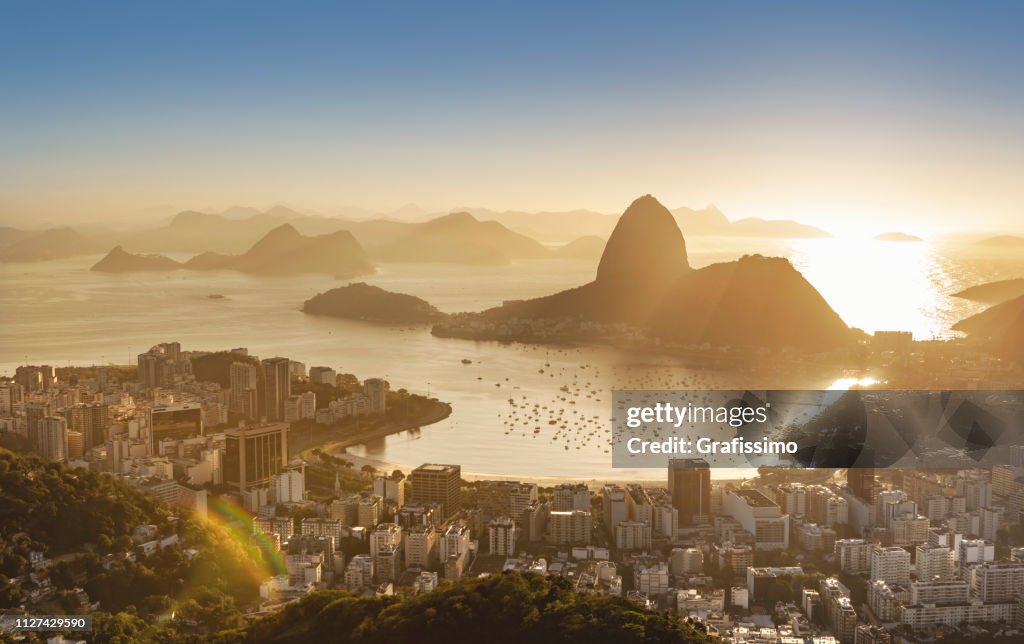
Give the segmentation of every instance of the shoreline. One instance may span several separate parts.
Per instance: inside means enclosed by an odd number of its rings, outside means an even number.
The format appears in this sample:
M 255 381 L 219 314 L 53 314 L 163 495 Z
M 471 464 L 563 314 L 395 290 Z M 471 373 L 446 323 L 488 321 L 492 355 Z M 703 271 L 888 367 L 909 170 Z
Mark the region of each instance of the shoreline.
M 453 410 L 451 404 L 434 400 L 436 407 L 433 413 L 415 418 L 413 422 L 389 422 L 377 427 L 365 428 L 353 432 L 349 435 L 342 437 L 329 439 L 324 442 L 302 448 L 294 455 L 308 461 L 316 460 L 312 453 L 316 448 L 326 453 L 333 454 L 340 449 L 342 454 L 346 448 L 379 439 L 406 431 L 417 429 L 437 423 L 449 417 Z M 330 431 L 339 431 L 336 427 Z
M 665 473 L 661 470 L 652 469 L 652 476 L 648 477 L 627 476 L 587 477 L 516 474 L 487 472 L 461 471 L 461 478 L 468 482 L 488 480 L 522 481 L 536 483 L 541 487 L 552 487 L 565 483 L 582 483 L 592 490 L 599 490 L 609 483 L 620 485 L 635 484 L 649 485 L 653 482 L 665 483 Z M 401 470 L 406 475 L 421 464 L 399 463 L 372 457 L 355 455 L 345 450 L 349 447 L 362 445 L 363 441 L 349 439 L 329 442 L 318 446 L 325 453 L 354 463 L 351 470 L 335 468 L 345 476 L 358 476 L 364 466 L 369 465 L 378 471 L 387 474 L 395 470 Z M 736 476 L 732 477 L 713 478 L 716 481 L 723 482 L 732 481 L 737 482 L 747 480 L 751 477 Z M 311 453 L 315 446 L 299 452 L 308 461 L 318 460 Z M 386 434 L 390 435 L 409 430 L 404 429 Z

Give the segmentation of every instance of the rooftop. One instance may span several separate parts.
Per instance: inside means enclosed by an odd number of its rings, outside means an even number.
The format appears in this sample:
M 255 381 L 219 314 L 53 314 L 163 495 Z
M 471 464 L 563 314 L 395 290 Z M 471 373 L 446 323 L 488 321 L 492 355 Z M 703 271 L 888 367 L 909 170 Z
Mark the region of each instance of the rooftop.
M 753 489 L 742 489 L 731 492 L 741 498 L 749 505 L 753 507 L 777 507 L 776 503 L 772 501 L 761 492 Z
M 451 472 L 456 472 L 460 469 L 458 465 L 436 464 L 424 464 L 412 470 L 415 472 L 430 472 L 434 473 Z

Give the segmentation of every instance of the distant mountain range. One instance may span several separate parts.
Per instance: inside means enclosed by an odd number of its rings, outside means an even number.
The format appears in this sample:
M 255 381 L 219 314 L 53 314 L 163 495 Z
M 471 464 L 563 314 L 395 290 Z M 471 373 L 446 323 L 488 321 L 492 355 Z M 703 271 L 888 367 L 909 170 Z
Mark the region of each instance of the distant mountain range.
M 786 259 L 750 255 L 736 261 L 715 264 L 696 270 L 689 267 L 685 239 L 673 214 L 649 194 L 634 201 L 619 219 L 605 247 L 594 282 L 541 298 L 512 302 L 478 313 L 459 313 L 434 327 L 436 335 L 481 338 L 530 339 L 538 323 L 547 328 L 561 323 L 592 322 L 608 324 L 624 323 L 644 328 L 658 337 L 687 344 L 781 347 L 821 350 L 846 344 L 852 337 L 851 331 L 830 306 Z
M 6 248 L 32 235 L 30 232 L 10 227 L 0 226 L 0 249 Z
M 268 232 L 244 253 L 237 255 L 225 255 L 214 253 L 204 253 L 194 257 L 183 264 L 161 255 L 142 255 L 127 253 L 121 246 L 116 247 L 91 269 L 103 272 L 120 272 L 185 269 L 198 270 L 233 270 L 253 274 L 284 276 L 305 273 L 319 273 L 345 278 L 374 273 L 374 268 L 358 241 L 348 231 L 338 231 L 324 235 L 304 236 L 289 224 L 284 224 Z
M 816 227 L 789 220 L 767 220 L 759 218 L 745 218 L 730 222 L 716 207 L 712 205 L 700 210 L 695 210 L 688 208 L 680 208 L 671 211 L 684 235 L 711 235 L 745 237 L 790 238 L 826 238 L 832 235 Z
M 0 261 L 38 261 L 99 253 L 116 245 L 136 253 L 216 253 L 197 262 L 195 268 L 218 264 L 218 255 L 240 255 L 277 227 L 287 224 L 303 235 L 318 236 L 344 230 L 352 234 L 372 261 L 439 262 L 470 264 L 493 264 L 544 257 L 599 258 L 598 239 L 608 239 L 619 217 L 587 210 L 549 212 L 495 211 L 471 207 L 451 213 L 427 215 L 413 204 L 391 213 L 401 219 L 377 216 L 369 218 L 326 217 L 279 206 L 264 211 L 237 205 L 218 214 L 196 211 L 181 211 L 162 225 L 126 232 L 94 225 L 79 229 L 59 228 L 38 232 L 0 226 Z M 750 218 L 730 220 L 714 205 L 702 209 L 678 208 L 670 212 L 682 233 L 689 237 L 708 235 L 765 238 L 819 238 L 831 236 L 823 229 L 793 221 Z M 983 246 L 1013 248 L 1024 245 L 1024 238 L 1005 235 L 976 242 Z M 373 214 L 361 208 L 341 211 L 354 217 Z M 912 236 L 900 236 L 902 241 L 917 240 Z M 892 233 L 878 238 L 893 238 Z
M 480 208 L 465 208 L 464 210 L 480 218 L 499 222 L 511 229 L 543 242 L 564 242 L 582 235 L 607 238 L 615 226 L 618 216 L 586 210 L 547 212 L 496 211 Z M 714 206 L 710 205 L 703 209 L 697 210 L 685 207 L 674 209 L 672 213 L 683 233 L 692 236 L 707 235 L 749 237 L 794 238 L 813 238 L 830 237 L 829 233 L 818 228 L 788 220 L 768 220 L 756 218 L 747 218 L 731 221 Z
M 556 249 L 554 252 L 558 257 L 575 259 L 596 260 L 600 258 L 603 253 L 606 242 L 605 238 L 594 235 L 588 235 L 576 239 L 569 243 Z
M 512 231 L 496 221 L 481 221 L 465 211 L 442 216 L 423 223 L 403 224 L 407 227 L 389 241 L 380 241 L 377 245 L 367 241 L 369 251 L 373 257 L 381 261 L 424 262 L 440 262 L 470 264 L 505 264 L 514 259 L 533 259 L 548 256 L 548 251 L 538 242 L 524 235 Z
M 79 255 L 102 252 L 103 244 L 84 235 L 72 228 L 63 227 L 45 230 L 38 233 L 28 233 L 14 229 L 7 229 L 16 240 L 11 244 L 0 247 L 0 261 L 15 262 L 33 262 L 67 258 Z

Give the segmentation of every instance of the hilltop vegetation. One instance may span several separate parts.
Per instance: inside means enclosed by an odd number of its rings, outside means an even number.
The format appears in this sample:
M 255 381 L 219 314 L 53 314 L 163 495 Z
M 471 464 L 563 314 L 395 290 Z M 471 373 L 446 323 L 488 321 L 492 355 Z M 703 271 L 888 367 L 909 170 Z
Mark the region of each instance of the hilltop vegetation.
M 84 544 L 93 544 L 102 552 L 108 552 L 116 540 L 129 534 L 134 526 L 141 524 L 165 525 L 170 513 L 152 498 L 110 477 L 94 471 L 79 469 L 73 470 L 61 464 L 45 462 L 33 457 L 25 457 L 0 449 L 0 488 L 3 498 L 0 508 L 0 552 L 3 558 L 2 572 L 10 576 L 22 573 L 19 549 L 12 549 L 12 539 L 21 533 L 28 537 L 31 547 L 52 554 L 60 554 L 82 548 Z
M 41 604 L 28 606 L 49 613 L 79 614 L 88 609 L 80 604 L 72 589 L 84 588 L 91 602 L 99 602 L 92 641 L 208 641 L 206 634 L 242 624 L 242 610 L 256 599 L 257 583 L 268 574 L 261 552 L 235 536 L 219 521 L 200 523 L 135 488 L 109 475 L 0 450 L 0 492 L 5 500 L 0 506 L 0 607 L 13 607 L 29 603 L 29 594 L 36 584 L 30 578 L 29 552 L 39 551 L 51 561 L 44 574 L 56 592 Z M 131 533 L 139 525 L 153 526 L 156 540 L 167 540 L 164 547 L 148 558 L 137 552 Z M 178 620 L 158 620 L 174 611 Z
M 365 283 L 354 283 L 318 294 L 304 303 L 302 311 L 306 313 L 353 319 L 393 323 L 404 323 L 408 324 L 432 322 L 444 318 L 444 314 L 424 300 L 412 295 L 391 292 Z
M 624 598 L 575 592 L 568 580 L 531 574 L 503 573 L 443 586 L 433 592 L 402 599 L 397 597 L 356 597 L 342 591 L 318 592 L 300 601 L 238 633 L 238 642 L 275 642 L 346 641 L 354 644 L 424 642 L 511 644 L 523 642 L 574 642 L 627 644 L 636 642 L 681 643 L 693 644 L 715 641 L 700 627 L 670 614 L 649 611 Z

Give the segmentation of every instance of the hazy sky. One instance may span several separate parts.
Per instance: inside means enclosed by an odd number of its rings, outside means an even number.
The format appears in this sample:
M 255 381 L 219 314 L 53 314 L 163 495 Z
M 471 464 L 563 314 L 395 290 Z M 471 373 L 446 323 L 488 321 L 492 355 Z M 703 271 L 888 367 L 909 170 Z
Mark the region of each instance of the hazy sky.
M 281 203 L 328 212 L 344 205 L 391 209 L 412 201 L 434 210 L 466 205 L 507 209 L 592 209 L 618 213 L 637 195 L 651 192 L 669 206 L 715 203 L 730 216 L 792 217 L 825 226 L 851 225 L 855 218 L 912 229 L 937 221 L 1001 228 L 1024 227 L 1024 3 L 861 3 L 841 9 L 830 3 L 610 3 L 588 2 L 357 3 L 247 2 L 97 3 L 5 2 L 0 11 L 0 221 L 115 219 L 166 203 L 182 210 Z

